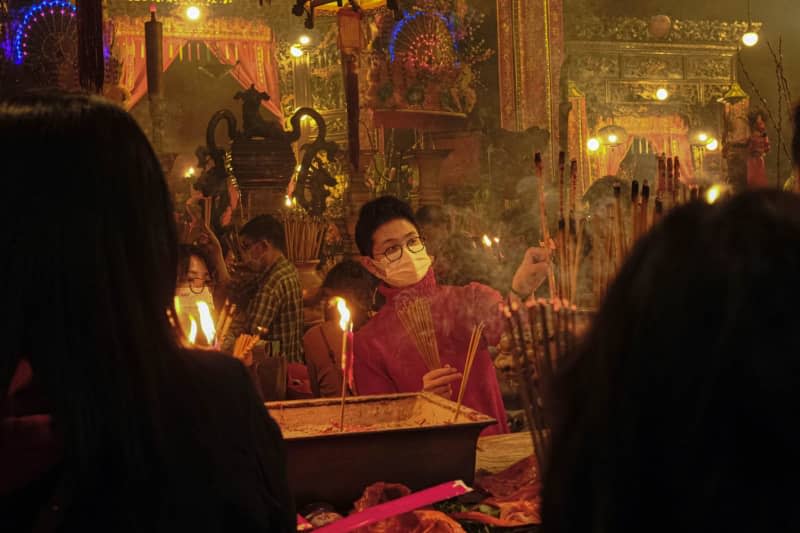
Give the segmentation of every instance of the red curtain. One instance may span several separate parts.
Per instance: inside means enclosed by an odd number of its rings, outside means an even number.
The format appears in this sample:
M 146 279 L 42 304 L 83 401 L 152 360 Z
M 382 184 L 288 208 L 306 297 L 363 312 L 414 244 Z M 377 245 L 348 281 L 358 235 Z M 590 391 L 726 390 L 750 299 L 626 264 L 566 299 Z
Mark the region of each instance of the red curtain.
M 262 104 L 283 123 L 283 114 L 280 108 L 280 97 L 278 75 L 278 67 L 273 43 L 269 41 L 242 41 L 204 40 L 203 42 L 220 62 L 235 66 L 230 74 L 245 88 L 249 88 L 252 83 L 258 90 L 267 92 L 272 98 Z M 121 84 L 130 92 L 131 96 L 126 105 L 129 110 L 147 93 L 144 33 L 140 35 L 120 37 L 122 68 Z M 164 72 L 182 53 L 182 48 L 188 40 L 184 38 L 164 36 L 163 66 Z M 189 46 L 182 60 L 192 60 L 196 50 Z
M 140 36 L 130 36 L 122 38 L 121 46 L 123 51 L 121 85 L 130 92 L 130 98 L 125 104 L 128 109 L 132 109 L 147 92 L 147 82 L 145 52 L 144 33 Z M 162 67 L 165 72 L 179 54 L 180 50 L 185 43 L 185 39 L 165 37 Z
M 681 180 L 686 183 L 694 180 L 695 174 L 688 129 L 685 119 L 678 115 L 663 116 L 614 117 L 613 124 L 625 128 L 629 140 L 627 148 L 623 151 L 620 147 L 616 148 L 612 158 L 611 152 L 606 158 L 608 174 L 613 176 L 619 170 L 619 166 L 630 148 L 633 137 L 646 139 L 657 153 L 666 153 L 669 157 L 679 156 L 681 165 Z M 606 126 L 612 125 L 611 121 L 598 124 L 598 130 Z
M 267 92 L 271 98 L 262 104 L 283 122 L 283 114 L 280 108 L 279 84 L 273 43 L 267 42 L 249 41 L 245 42 L 223 41 L 205 41 L 206 45 L 222 64 L 236 65 L 230 74 L 245 88 L 249 88 L 253 84 L 257 90 Z

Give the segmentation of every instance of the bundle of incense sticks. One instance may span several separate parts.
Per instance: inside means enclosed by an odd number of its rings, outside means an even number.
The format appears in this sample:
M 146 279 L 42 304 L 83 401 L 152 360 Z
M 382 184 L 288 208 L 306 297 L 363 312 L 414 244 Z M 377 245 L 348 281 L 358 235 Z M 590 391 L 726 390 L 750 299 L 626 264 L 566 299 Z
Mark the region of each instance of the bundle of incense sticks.
M 614 202 L 606 206 L 605 214 L 593 223 L 593 232 L 597 241 L 594 247 L 592 268 L 594 280 L 594 293 L 595 301 L 599 301 L 627 255 L 637 241 L 649 231 L 668 211 L 687 201 L 697 199 L 701 193 L 694 186 L 690 187 L 681 182 L 681 165 L 678 157 L 668 158 L 663 154 L 657 156 L 657 165 L 658 171 L 655 181 L 655 196 L 651 209 L 651 187 L 646 179 L 641 186 L 637 180 L 632 180 L 630 195 L 630 221 L 628 230 L 624 216 L 622 186 L 618 183 L 613 186 Z M 570 301 L 577 301 L 571 296 Z
M 456 422 L 459 416 L 463 398 L 469 379 L 471 371 L 485 324 L 483 321 L 481 323 L 473 327 L 472 333 L 467 351 L 467 355 L 458 396 L 456 410 L 454 415 L 453 422 Z
M 439 354 L 435 330 L 431 313 L 429 301 L 423 298 L 417 298 L 398 303 L 397 314 L 406 331 L 413 339 L 416 347 L 429 370 L 434 370 L 442 367 Z
M 227 300 L 226 300 L 219 315 L 215 326 L 215 330 L 217 333 L 217 339 L 219 343 L 223 342 L 225 337 L 230 329 L 237 306 L 236 304 L 232 304 Z
M 232 353 L 236 358 L 240 359 L 253 349 L 261 337 L 258 335 L 241 334 L 235 341 Z
M 297 262 L 313 261 L 319 259 L 321 249 L 327 225 L 323 220 L 315 219 L 307 215 L 302 210 L 294 209 L 284 214 L 283 220 L 285 232 L 285 238 L 288 258 L 292 261 Z
M 535 173 L 537 181 L 539 196 L 539 212 L 542 240 L 542 246 L 549 250 L 553 244 L 549 230 L 545 200 L 545 184 L 543 174 L 542 160 L 541 153 L 536 152 L 534 158 Z M 557 292 L 554 273 L 551 268 L 548 274 L 548 284 L 551 297 L 555 296 Z
M 566 355 L 573 352 L 576 346 L 577 309 L 566 301 L 557 299 L 545 300 L 529 300 L 523 306 L 509 300 L 504 310 L 507 328 L 513 343 L 512 358 L 515 372 L 518 376 L 519 390 L 527 423 L 530 429 L 534 449 L 541 473 L 546 472 L 550 446 L 550 393 L 556 371 Z
M 573 159 L 570 163 L 569 200 L 570 208 L 568 218 L 565 218 L 565 205 L 566 187 L 564 178 L 565 166 L 565 153 L 560 151 L 559 156 L 560 187 L 559 192 L 559 213 L 558 228 L 555 242 L 557 261 L 556 266 L 557 293 L 551 292 L 551 296 L 566 297 L 574 301 L 578 298 L 578 274 L 582 257 L 582 251 L 584 228 L 584 219 L 576 219 L 577 197 L 577 160 Z M 540 203 L 544 202 L 541 198 L 542 193 L 540 190 Z M 545 231 L 543 228 L 543 239 Z

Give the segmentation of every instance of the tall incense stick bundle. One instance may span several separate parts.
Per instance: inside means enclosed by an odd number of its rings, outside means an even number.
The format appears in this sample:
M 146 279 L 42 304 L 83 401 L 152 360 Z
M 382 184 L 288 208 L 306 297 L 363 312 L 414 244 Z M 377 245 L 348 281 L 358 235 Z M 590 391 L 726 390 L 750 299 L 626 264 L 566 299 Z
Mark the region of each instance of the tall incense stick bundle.
M 559 219 L 563 220 L 565 216 L 565 184 L 564 180 L 565 166 L 565 152 L 560 150 L 559 154 L 559 158 L 558 162 L 559 166 Z
M 537 181 L 539 196 L 539 212 L 542 238 L 544 247 L 549 249 L 551 245 L 551 238 L 547 220 L 546 206 L 545 201 L 545 186 L 543 174 L 542 161 L 541 153 L 536 152 L 534 158 L 535 173 Z M 548 273 L 548 282 L 551 297 L 557 294 L 557 290 L 554 273 L 551 268 Z
M 550 446 L 550 418 L 551 401 L 550 392 L 553 387 L 555 375 L 562 361 L 575 348 L 576 319 L 577 309 L 565 301 L 556 299 L 550 300 L 529 301 L 523 308 L 510 301 L 504 310 L 507 330 L 513 342 L 512 358 L 519 385 L 518 391 L 522 401 L 526 421 L 529 427 L 536 456 L 541 473 L 546 472 Z
M 284 220 L 285 236 L 288 258 L 292 261 L 300 262 L 318 260 L 327 225 L 324 221 L 311 218 L 303 213 L 293 212 L 285 215 Z
M 674 156 L 674 178 L 675 186 L 673 190 L 673 205 L 678 205 L 679 199 L 679 190 L 683 189 L 681 178 L 681 168 L 679 158 L 678 156 Z
M 441 368 L 441 364 L 435 330 L 429 301 L 423 298 L 415 298 L 402 303 L 397 307 L 397 314 L 406 331 L 412 338 L 428 369 L 433 370 Z
M 463 373 L 457 400 L 457 405 L 453 421 L 456 422 L 459 416 L 464 394 L 467 386 L 477 351 L 485 324 L 483 321 L 481 323 L 473 327 L 472 333 L 469 344 Z
M 666 182 L 665 153 L 657 157 L 657 167 L 658 169 L 656 187 L 656 193 L 663 193 L 666 189 Z
M 667 184 L 666 196 L 664 197 L 671 199 L 673 194 L 674 186 L 674 161 L 672 158 L 668 158 L 666 162 Z

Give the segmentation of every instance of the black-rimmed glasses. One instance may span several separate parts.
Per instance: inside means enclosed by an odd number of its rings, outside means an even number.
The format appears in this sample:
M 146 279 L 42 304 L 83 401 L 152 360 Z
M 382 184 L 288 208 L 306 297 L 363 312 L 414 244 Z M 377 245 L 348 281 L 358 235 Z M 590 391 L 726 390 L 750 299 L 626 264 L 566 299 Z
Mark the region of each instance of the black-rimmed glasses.
M 399 244 L 387 247 L 381 255 L 385 257 L 390 262 L 398 261 L 403 255 L 404 248 L 406 248 L 412 253 L 420 253 L 425 247 L 424 239 L 419 236 L 409 238 L 404 244 Z

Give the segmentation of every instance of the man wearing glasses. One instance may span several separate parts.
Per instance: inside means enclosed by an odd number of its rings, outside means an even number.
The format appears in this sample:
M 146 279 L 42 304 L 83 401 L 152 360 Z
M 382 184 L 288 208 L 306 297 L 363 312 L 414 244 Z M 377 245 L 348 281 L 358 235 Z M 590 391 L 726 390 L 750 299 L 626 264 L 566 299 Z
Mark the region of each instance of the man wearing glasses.
M 354 368 L 355 386 L 359 394 L 381 394 L 426 391 L 451 399 L 460 382 L 473 327 L 483 321 L 485 327 L 463 402 L 467 406 L 497 419 L 498 423 L 484 431 L 484 435 L 508 432 L 505 411 L 493 364 L 487 346 L 498 344 L 504 326 L 501 311 L 502 297 L 497 291 L 475 282 L 462 287 L 437 285 L 423 238 L 409 205 L 394 197 L 381 197 L 362 206 L 354 233 L 364 267 L 383 281 L 378 289 L 387 301 L 378 314 L 356 333 L 354 339 Z M 430 304 L 442 368 L 429 371 L 411 336 L 405 331 L 395 310 L 399 295 L 401 302 L 405 297 L 425 298 Z M 530 248 L 512 279 L 512 292 L 523 298 L 529 296 L 546 278 L 548 271 L 547 253 L 542 249 Z

